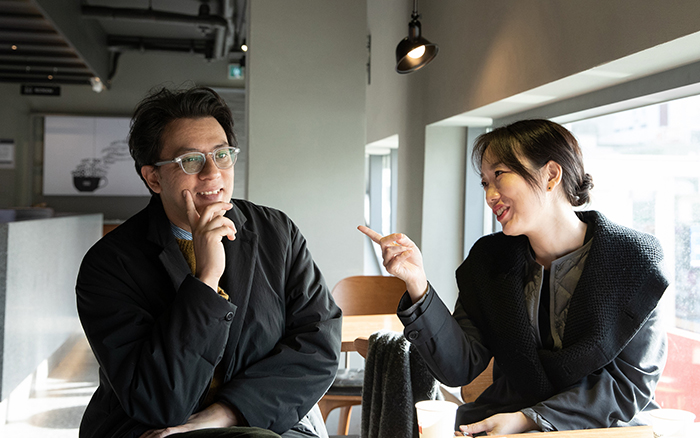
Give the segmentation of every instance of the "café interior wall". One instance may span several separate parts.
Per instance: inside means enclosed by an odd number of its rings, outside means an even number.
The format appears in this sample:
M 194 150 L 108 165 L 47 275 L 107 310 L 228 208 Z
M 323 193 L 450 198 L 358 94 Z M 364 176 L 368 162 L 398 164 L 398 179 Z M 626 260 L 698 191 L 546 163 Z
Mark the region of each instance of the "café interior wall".
M 465 204 L 465 168 L 467 145 L 467 131 L 461 127 L 428 126 L 425 135 L 425 181 L 423 193 L 422 251 L 425 270 L 430 282 L 446 305 L 452 309 L 457 297 L 457 289 L 455 281 L 455 269 L 463 260 L 463 255 Z
M 250 153 L 248 170 L 249 198 L 253 202 L 281 209 L 296 223 L 307 240 L 309 248 L 330 287 L 345 276 L 363 274 L 363 240 L 356 227 L 363 223 L 366 59 L 366 5 L 362 2 L 351 2 L 340 0 L 257 0 L 250 3 L 248 104 Z
M 498 2 L 484 2 L 473 0 L 425 0 L 420 3 L 424 36 L 440 45 L 440 54 L 425 72 L 427 78 L 424 123 L 429 124 L 480 107 L 601 65 L 698 31 L 700 23 L 696 18 L 700 13 L 700 2 L 693 0 L 679 0 L 672 2 L 659 2 L 655 0 L 590 0 L 567 2 L 556 0 L 525 0 Z

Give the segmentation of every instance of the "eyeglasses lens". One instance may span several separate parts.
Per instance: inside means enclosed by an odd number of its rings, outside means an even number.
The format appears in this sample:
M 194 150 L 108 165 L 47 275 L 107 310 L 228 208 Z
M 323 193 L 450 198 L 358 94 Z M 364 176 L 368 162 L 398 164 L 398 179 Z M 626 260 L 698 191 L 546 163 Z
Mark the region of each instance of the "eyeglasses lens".
M 206 159 L 206 154 L 195 152 L 194 153 L 186 154 L 180 157 L 180 162 L 184 171 L 188 174 L 198 174 L 204 167 Z M 216 166 L 220 169 L 227 169 L 231 167 L 235 164 L 237 156 L 235 148 L 226 147 L 215 150 L 211 154 Z
M 216 164 L 218 168 L 223 169 L 227 169 L 233 165 L 234 159 L 232 156 L 233 152 L 233 148 L 223 148 L 215 151 L 213 157 Z
M 204 154 L 196 153 L 191 153 L 193 154 L 188 154 L 181 157 L 181 164 L 184 171 L 188 174 L 195 174 L 200 172 L 204 166 L 205 158 Z

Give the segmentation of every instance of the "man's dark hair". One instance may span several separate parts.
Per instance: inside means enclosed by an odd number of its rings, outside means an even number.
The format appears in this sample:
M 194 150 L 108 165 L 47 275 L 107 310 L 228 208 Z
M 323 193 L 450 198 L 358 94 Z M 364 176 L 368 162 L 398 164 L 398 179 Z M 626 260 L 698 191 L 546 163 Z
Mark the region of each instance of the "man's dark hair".
M 223 99 L 212 89 L 205 87 L 199 87 L 180 90 L 172 90 L 164 87 L 153 91 L 138 104 L 132 118 L 128 141 L 130 153 L 134 160 L 136 170 L 142 180 L 146 183 L 141 173 L 141 168 L 146 165 L 151 165 L 163 159 L 169 159 L 174 157 L 159 157 L 162 150 L 162 135 L 167 125 L 174 120 L 187 118 L 194 119 L 208 117 L 214 117 L 223 128 L 230 146 L 238 146 L 233 131 L 234 121 L 230 110 Z

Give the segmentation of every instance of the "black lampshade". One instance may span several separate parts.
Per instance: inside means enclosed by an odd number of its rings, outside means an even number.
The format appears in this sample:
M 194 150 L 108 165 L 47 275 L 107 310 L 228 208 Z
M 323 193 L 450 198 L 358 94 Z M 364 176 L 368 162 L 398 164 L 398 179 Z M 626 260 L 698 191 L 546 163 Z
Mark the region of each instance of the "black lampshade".
M 439 49 L 437 45 L 430 42 L 421 36 L 421 25 L 418 19 L 419 16 L 414 9 L 409 27 L 408 36 L 401 41 L 397 46 L 396 51 L 396 71 L 401 74 L 406 74 L 417 70 L 428 64 L 437 54 Z M 416 52 L 412 53 L 415 49 Z

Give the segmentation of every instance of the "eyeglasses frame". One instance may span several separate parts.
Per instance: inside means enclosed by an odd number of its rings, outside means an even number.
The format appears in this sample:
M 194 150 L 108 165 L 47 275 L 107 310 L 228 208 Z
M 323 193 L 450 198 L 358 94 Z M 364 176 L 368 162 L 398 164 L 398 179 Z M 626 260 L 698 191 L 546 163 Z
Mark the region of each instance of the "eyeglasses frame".
M 153 166 L 159 167 L 166 164 L 175 163 L 179 164 L 179 166 L 184 173 L 190 175 L 195 175 L 200 173 L 206 165 L 207 156 L 211 156 L 216 167 L 221 170 L 225 170 L 233 167 L 237 160 L 237 156 L 240 152 L 240 148 L 229 146 L 221 146 L 208 153 L 196 151 L 188 152 L 176 157 L 171 160 L 162 161 L 154 163 Z M 186 171 L 182 162 L 183 157 L 192 154 L 198 154 L 204 157 L 204 164 L 198 173 L 190 173 Z M 214 158 L 214 153 L 223 149 L 232 149 L 233 160 L 232 161 L 232 166 L 223 168 L 219 166 Z

